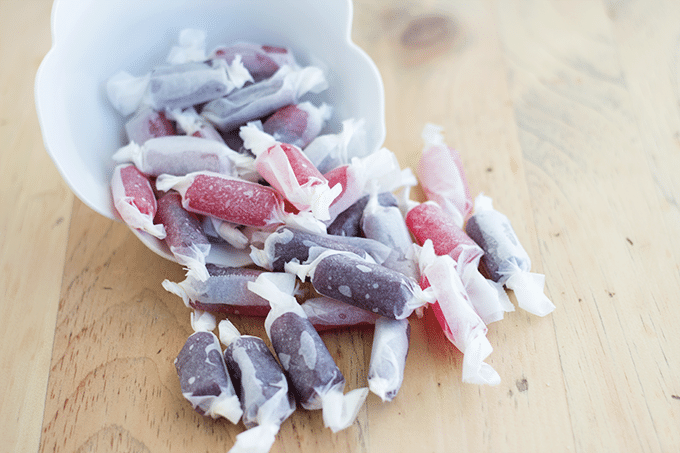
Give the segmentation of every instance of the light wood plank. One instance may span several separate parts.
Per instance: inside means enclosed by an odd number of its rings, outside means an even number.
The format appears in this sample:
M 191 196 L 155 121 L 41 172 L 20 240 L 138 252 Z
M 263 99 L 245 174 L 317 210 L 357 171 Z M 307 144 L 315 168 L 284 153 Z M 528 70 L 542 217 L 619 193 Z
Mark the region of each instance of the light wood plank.
M 563 305 L 554 317 L 577 451 L 664 451 L 680 442 L 672 426 L 678 426 L 677 408 L 671 407 L 668 384 L 658 375 L 677 375 L 678 352 L 677 311 L 663 295 L 677 285 L 676 248 L 664 238 L 677 233 L 677 227 L 667 221 L 668 202 L 660 196 L 644 145 L 607 11 L 602 4 L 591 2 L 499 2 L 498 15 L 508 65 L 511 91 L 534 212 L 544 266 L 552 270 L 551 281 L 560 288 Z M 655 23 L 664 17 L 654 15 Z
M 2 0 L 0 5 L 0 137 L 0 292 L 2 299 L 0 306 L 0 342 L 3 346 L 0 352 L 0 420 L 1 451 L 34 452 L 38 449 L 61 278 L 73 196 L 52 164 L 44 149 L 35 111 L 33 93 L 33 78 L 40 62 L 50 45 L 49 19 L 51 6 L 49 2 Z

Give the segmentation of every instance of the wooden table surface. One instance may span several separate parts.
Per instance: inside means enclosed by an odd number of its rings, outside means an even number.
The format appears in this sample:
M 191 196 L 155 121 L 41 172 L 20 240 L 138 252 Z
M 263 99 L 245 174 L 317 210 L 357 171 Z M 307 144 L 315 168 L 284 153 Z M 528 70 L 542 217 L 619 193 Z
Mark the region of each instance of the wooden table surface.
M 412 321 L 412 339 L 402 392 L 389 404 L 370 394 L 354 425 L 336 435 L 325 429 L 319 412 L 298 411 L 285 423 L 271 452 L 547 452 L 667 452 L 680 450 L 680 78 L 680 3 L 676 0 L 585 1 L 477 0 L 356 0 L 353 38 L 378 64 L 386 89 L 387 147 L 398 155 L 403 166 L 415 168 L 422 145 L 419 132 L 427 121 L 443 126 L 446 141 L 460 151 L 473 193 L 485 192 L 510 217 L 538 272 L 546 274 L 546 293 L 558 308 L 544 319 L 516 310 L 488 328 L 494 351 L 488 360 L 503 380 L 495 387 L 461 384 L 461 353 L 449 344 L 428 315 Z M 45 152 L 34 107 L 33 84 L 37 67 L 50 46 L 50 0 L 0 0 L 0 395 L 0 452 L 178 452 L 227 451 L 243 427 L 199 417 L 182 397 L 172 362 L 190 331 L 187 308 L 160 286 L 163 279 L 182 280 L 181 268 L 147 250 L 124 225 L 97 215 L 73 196 Z M 351 388 L 364 387 L 373 332 L 369 329 L 323 335 Z M 260 320 L 235 319 L 236 325 L 250 333 L 264 335 Z

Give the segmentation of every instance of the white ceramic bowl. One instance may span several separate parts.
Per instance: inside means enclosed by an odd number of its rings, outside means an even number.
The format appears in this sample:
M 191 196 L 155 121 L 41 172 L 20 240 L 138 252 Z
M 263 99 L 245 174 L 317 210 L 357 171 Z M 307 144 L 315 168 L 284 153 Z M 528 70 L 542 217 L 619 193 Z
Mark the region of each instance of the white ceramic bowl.
M 370 148 L 379 149 L 385 138 L 384 111 L 384 92 L 381 77 L 374 63 L 351 39 L 352 0 L 119 0 L 111 1 L 89 0 L 55 0 L 52 12 L 52 47 L 40 65 L 35 82 L 36 106 L 45 146 L 62 176 L 79 199 L 99 213 L 112 219 L 119 219 L 113 207 L 109 184 L 114 166 L 111 155 L 125 143 L 124 120 L 110 105 L 104 87 L 106 80 L 121 68 L 137 76 L 164 62 L 170 47 L 176 44 L 179 31 L 185 28 L 202 29 L 207 33 L 207 51 L 219 44 L 241 40 L 290 47 L 301 63 L 321 66 L 325 71 L 330 88 L 316 98 L 334 106 L 334 116 L 328 130 L 339 132 L 341 121 L 348 118 L 365 119 Z M 241 252 L 214 248 L 207 261 L 237 265 L 244 264 L 247 259 Z M 172 255 L 164 244 L 147 234 L 136 232 L 139 238 L 156 253 L 173 260 Z

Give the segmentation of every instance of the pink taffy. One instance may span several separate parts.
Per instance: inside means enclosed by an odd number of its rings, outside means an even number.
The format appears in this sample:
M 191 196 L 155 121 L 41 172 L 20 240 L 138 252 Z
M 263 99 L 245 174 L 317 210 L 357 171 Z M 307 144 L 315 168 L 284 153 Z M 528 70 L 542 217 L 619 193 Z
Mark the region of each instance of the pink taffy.
M 463 226 L 465 220 L 472 210 L 473 204 L 460 156 L 456 150 L 446 145 L 441 134 L 441 127 L 428 123 L 424 128 L 422 135 L 424 146 L 418 166 L 417 172 L 420 183 L 428 199 L 437 202 L 447 214 L 451 216 L 459 227 Z
M 175 129 L 173 125 L 163 112 L 156 111 L 149 107 L 143 107 L 131 118 L 126 122 L 125 127 L 126 133 L 129 141 L 142 144 L 150 139 L 164 136 L 175 135 Z
M 260 123 L 250 123 L 242 128 L 240 134 L 244 142 L 244 146 L 256 155 L 255 169 L 270 185 L 276 189 L 296 208 L 301 211 L 311 211 L 314 216 L 320 220 L 327 220 L 331 217 L 327 209 L 342 189 L 340 186 L 330 186 L 327 179 L 318 171 L 304 153 L 297 147 L 284 143 L 279 142 L 270 135 L 260 129 Z
M 213 50 L 209 58 L 214 59 L 223 59 L 230 65 L 238 55 L 240 57 L 243 65 L 249 72 L 256 83 L 272 76 L 282 65 L 297 66 L 294 56 L 289 50 L 285 48 L 258 44 L 246 42 L 238 42 L 231 45 L 223 45 L 219 46 Z
M 432 306 L 434 313 L 440 324 L 446 337 L 464 354 L 462 374 L 462 382 L 495 385 L 500 383 L 500 376 L 491 366 L 483 362 L 491 353 L 493 349 L 486 336 L 488 329 L 482 320 L 472 307 L 462 283 L 455 269 L 455 264 L 449 255 L 436 256 L 431 240 L 427 240 L 422 248 L 417 251 L 417 259 L 421 273 L 421 288 L 425 291 L 433 291 L 436 301 Z
M 111 185 L 114 205 L 124 222 L 132 228 L 142 230 L 160 239 L 164 239 L 167 234 L 163 226 L 154 224 L 153 220 L 157 210 L 157 202 L 148 177 L 142 173 L 132 164 L 122 164 L 115 167 Z
M 279 225 L 287 223 L 296 224 L 302 228 L 313 231 L 325 231 L 325 227 L 313 218 L 302 215 L 297 215 L 286 209 L 286 203 L 282 196 L 273 188 L 250 182 L 234 177 L 208 172 L 195 172 L 182 177 L 167 175 L 159 176 L 156 183 L 158 190 L 166 190 L 173 189 L 179 192 L 182 198 L 182 205 L 189 211 L 214 217 L 234 224 L 265 228 L 273 228 Z

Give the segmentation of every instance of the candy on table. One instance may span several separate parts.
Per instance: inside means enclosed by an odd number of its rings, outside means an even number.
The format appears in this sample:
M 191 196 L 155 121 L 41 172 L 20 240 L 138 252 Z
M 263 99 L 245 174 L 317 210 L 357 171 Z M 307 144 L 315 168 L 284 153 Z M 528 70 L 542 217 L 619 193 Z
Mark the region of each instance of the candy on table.
M 327 220 L 330 215 L 328 211 L 331 204 L 341 190 L 341 186 L 330 186 L 328 181 L 313 165 L 300 149 L 289 144 L 279 142 L 261 129 L 260 121 L 250 123 L 240 128 L 240 134 L 246 148 L 250 149 L 256 157 L 254 164 L 259 175 L 280 193 L 297 209 L 301 211 L 311 211 L 314 216 L 320 220 Z
M 114 206 L 125 223 L 132 228 L 139 229 L 161 239 L 166 238 L 166 231 L 162 224 L 154 224 L 154 218 L 156 214 L 158 205 L 150 182 L 147 176 L 142 173 L 132 164 L 119 164 L 114 170 L 111 187 Z
M 293 223 L 314 231 L 325 231 L 325 225 L 311 216 L 307 216 L 303 213 L 295 214 L 285 211 L 285 203 L 283 197 L 273 188 L 254 183 L 237 178 L 210 172 L 196 172 L 183 176 L 161 175 L 157 178 L 156 185 L 159 190 L 175 189 L 181 196 L 182 206 L 187 210 L 198 214 L 207 215 L 239 225 L 274 228 L 280 224 Z
M 325 173 L 335 168 L 350 163 L 352 157 L 363 157 L 370 153 L 366 145 L 365 120 L 348 119 L 342 122 L 342 132 L 335 134 L 327 134 L 316 137 L 309 145 L 303 148 L 305 153 L 321 173 Z
M 220 133 L 215 129 L 213 125 L 206 120 L 197 113 L 194 107 L 190 107 L 183 110 L 177 109 L 168 111 L 168 115 L 177 125 L 178 132 L 187 135 L 216 141 L 220 143 L 225 144 L 224 140 Z
M 180 176 L 199 171 L 209 171 L 224 174 L 234 174 L 234 161 L 241 161 L 243 157 L 223 144 L 215 141 L 188 135 L 173 135 L 149 139 L 141 145 L 133 142 L 120 148 L 113 156 L 113 160 L 117 162 L 132 162 L 143 173 L 152 176 L 158 176 L 162 174 L 168 174 Z
M 203 107 L 201 114 L 221 131 L 225 133 L 246 123 L 266 116 L 286 105 L 299 102 L 301 97 L 308 93 L 319 93 L 328 87 L 328 83 L 322 70 L 316 67 L 310 66 L 299 69 L 294 69 L 289 66 L 282 66 L 273 76 L 257 83 L 251 84 L 236 90 L 225 96 L 209 102 Z
M 214 418 L 223 417 L 235 424 L 239 421 L 243 412 L 228 372 L 218 338 L 208 330 L 201 330 L 200 323 L 195 323 L 195 327 L 199 329 L 189 337 L 174 362 L 178 376 L 183 396 L 189 401 L 198 413 Z
M 456 224 L 453 218 L 444 211 L 436 202 L 429 201 L 414 205 L 406 214 L 406 224 L 420 246 L 427 240 L 431 239 L 436 255 L 450 255 L 456 263 L 456 269 L 465 287 L 468 299 L 486 324 L 503 319 L 505 312 L 513 311 L 514 309 L 506 293 L 496 284 L 482 275 L 479 270 L 480 260 L 484 254 L 483 249 Z
M 385 245 L 367 238 L 353 237 L 343 237 L 304 231 L 286 226 L 282 226 L 268 236 L 262 248 L 251 247 L 251 257 L 256 265 L 274 271 L 284 271 L 285 265 L 290 262 L 307 263 L 310 257 L 314 258 L 320 251 L 331 250 L 350 252 L 363 259 L 371 262 L 382 263 L 390 254 L 391 250 Z
M 370 194 L 366 194 L 346 209 L 336 216 L 335 220 L 327 227 L 327 233 L 340 236 L 359 236 L 362 234 L 361 227 L 361 221 L 364 210 L 370 198 Z M 390 192 L 383 192 L 378 195 L 378 203 L 382 206 L 398 206 L 398 199 Z
M 164 226 L 166 233 L 165 242 L 178 263 L 186 266 L 189 270 L 188 275 L 204 282 L 210 277 L 205 265 L 205 260 L 211 249 L 210 242 L 204 233 L 199 219 L 193 213 L 189 212 L 182 207 L 180 194 L 173 192 L 168 192 L 158 200 L 158 210 L 156 216 L 156 221 Z
M 243 413 L 242 418 L 246 431 L 237 435 L 235 444 L 229 451 L 233 453 L 241 452 L 258 453 L 265 453 L 269 451 L 282 424 L 296 409 L 296 402 L 288 386 L 288 382 L 280 365 L 263 340 L 256 336 L 240 334 L 236 327 L 228 320 L 224 320 L 219 323 L 219 339 L 225 347 L 224 358 L 231 378 L 242 405 Z
M 392 401 L 397 394 L 403 382 L 406 359 L 409 347 L 410 331 L 410 325 L 407 319 L 396 320 L 381 317 L 376 321 L 369 365 L 368 380 L 369 389 L 384 401 Z
M 442 127 L 428 123 L 424 128 L 422 134 L 424 145 L 417 169 L 418 178 L 427 198 L 438 203 L 447 214 L 452 217 L 458 226 L 462 227 L 472 208 L 472 200 L 460 156 L 456 150 L 446 145 L 441 133 Z
M 392 319 L 404 319 L 411 315 L 413 311 L 433 301 L 430 293 L 423 291 L 414 280 L 401 273 L 378 264 L 372 263 L 352 253 L 332 250 L 321 251 L 317 257 L 310 257 L 310 262 L 304 264 L 291 261 L 285 265 L 285 271 L 294 274 L 304 281 L 308 276 L 314 288 L 319 294 L 341 301 Z
M 386 206 L 380 204 L 379 193 L 373 192 L 370 196 L 361 216 L 361 230 L 364 236 L 390 247 L 392 252 L 382 265 L 405 274 L 417 281 L 420 278 L 416 263 L 409 256 L 413 247 L 412 238 L 399 207 L 391 204 Z
M 299 148 L 305 148 L 321 131 L 326 122 L 331 118 L 332 113 L 332 109 L 328 104 L 323 103 L 318 107 L 309 102 L 304 102 L 297 104 L 290 104 L 279 109 L 263 122 L 263 131 L 272 136 L 275 140 L 295 146 Z
M 135 142 L 141 144 L 152 138 L 172 135 L 176 134 L 175 128 L 164 112 L 158 112 L 149 107 L 143 107 L 132 116 L 125 124 L 125 128 L 127 136 L 130 142 Z
M 163 289 L 182 298 L 186 306 L 212 313 L 224 313 L 244 315 L 265 316 L 269 311 L 269 302 L 248 290 L 248 283 L 256 280 L 264 271 L 259 269 L 225 266 L 208 263 L 206 267 L 209 276 L 204 282 L 192 275 L 188 275 L 184 281 L 176 283 L 167 279 L 162 282 Z
M 223 59 L 230 65 L 238 55 L 241 59 L 242 63 L 251 75 L 255 83 L 259 82 L 272 76 L 278 71 L 281 66 L 288 66 L 297 67 L 294 55 L 289 49 L 273 46 L 256 44 L 249 42 L 237 42 L 229 45 L 221 45 L 215 48 L 208 57 L 211 59 Z
M 493 280 L 513 290 L 516 296 L 519 307 L 538 316 L 544 316 L 552 312 L 555 308 L 554 304 L 545 296 L 544 291 L 545 275 L 530 272 L 531 268 L 530 258 L 520 242 L 508 218 L 500 212 L 494 209 L 492 199 L 480 193 L 475 200 L 474 213 L 468 221 L 466 227 L 466 231 L 485 251 L 482 262 Z
M 483 321 L 473 308 L 467 297 L 465 289 L 455 268 L 455 263 L 449 255 L 436 255 L 431 239 L 427 240 L 422 247 L 416 253 L 416 257 L 421 273 L 421 288 L 433 291 L 436 301 L 431 305 L 434 313 L 443 330 L 446 337 L 464 354 L 462 372 L 462 382 L 495 385 L 500 382 L 500 376 L 491 366 L 483 362 L 491 353 L 493 349 L 486 336 L 488 329 Z
M 381 192 L 391 192 L 401 187 L 417 185 L 417 181 L 409 168 L 402 170 L 394 153 L 385 148 L 382 148 L 363 158 L 352 158 L 351 163 L 335 168 L 324 175 L 332 187 L 339 184 L 342 188 L 340 194 L 330 205 L 330 210 L 331 221 L 367 193 L 369 189 Z
M 300 304 L 308 318 L 317 331 L 322 331 L 335 329 L 345 327 L 367 325 L 373 325 L 379 317 L 376 314 L 346 303 L 324 296 L 320 296 L 307 299 Z
M 304 409 L 311 410 L 322 409 L 324 424 L 334 432 L 347 428 L 353 423 L 368 393 L 368 388 L 355 389 L 344 395 L 345 379 L 319 335 L 292 294 L 295 290 L 295 275 L 280 273 L 265 273 L 255 282 L 249 284 L 250 290 L 269 300 L 272 309 L 265 320 L 265 329 L 282 366 L 292 385 L 297 398 Z

